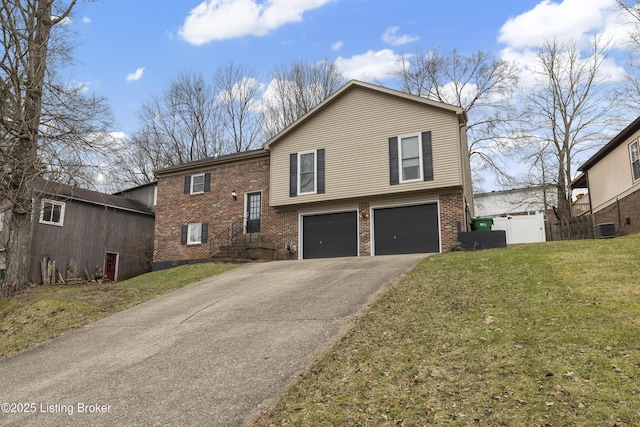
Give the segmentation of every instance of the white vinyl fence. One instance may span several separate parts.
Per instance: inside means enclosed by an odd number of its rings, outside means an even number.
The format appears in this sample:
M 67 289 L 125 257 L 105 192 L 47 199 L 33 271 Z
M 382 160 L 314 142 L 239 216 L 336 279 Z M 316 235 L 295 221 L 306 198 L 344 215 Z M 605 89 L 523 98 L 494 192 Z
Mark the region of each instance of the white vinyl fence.
M 544 216 L 540 214 L 536 215 L 512 216 L 505 217 L 493 218 L 493 225 L 492 230 L 504 230 L 506 233 L 507 244 L 544 242 L 546 240 L 545 231 Z

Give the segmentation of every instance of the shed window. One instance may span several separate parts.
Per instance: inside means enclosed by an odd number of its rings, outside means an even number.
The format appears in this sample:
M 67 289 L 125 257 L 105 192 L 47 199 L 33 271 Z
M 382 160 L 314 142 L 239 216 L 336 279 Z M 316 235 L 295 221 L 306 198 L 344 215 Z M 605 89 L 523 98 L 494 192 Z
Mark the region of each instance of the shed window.
M 638 140 L 635 140 L 629 145 L 631 162 L 633 181 L 640 179 L 640 157 L 639 153 Z
M 60 226 L 62 226 L 64 219 L 65 203 L 51 200 L 42 199 L 42 204 L 40 216 L 40 223 L 45 224 Z

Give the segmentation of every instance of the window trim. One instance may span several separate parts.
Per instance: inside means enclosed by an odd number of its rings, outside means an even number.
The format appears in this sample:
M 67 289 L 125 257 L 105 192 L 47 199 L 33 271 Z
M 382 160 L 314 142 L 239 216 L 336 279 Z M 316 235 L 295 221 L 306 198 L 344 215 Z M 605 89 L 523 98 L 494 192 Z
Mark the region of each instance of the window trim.
M 191 223 L 187 224 L 187 245 L 197 245 L 202 244 L 202 223 Z M 192 227 L 196 227 L 194 226 L 199 226 L 199 240 L 197 241 L 191 241 L 191 233 Z
M 630 159 L 631 174 L 632 180 L 634 183 L 640 179 L 640 143 L 638 139 L 634 139 L 628 146 Z M 635 145 L 637 158 L 634 163 L 632 147 L 634 145 Z M 638 175 L 636 178 L 635 173 L 634 164 L 636 162 L 638 162 Z
M 64 223 L 65 206 L 65 202 L 61 202 L 56 200 L 48 199 L 42 199 L 41 204 L 39 223 L 48 225 L 52 225 L 62 227 Z M 60 219 L 58 222 L 46 220 L 44 219 L 45 205 L 50 204 L 53 206 L 60 206 Z
M 318 157 L 317 150 L 306 150 L 308 151 L 297 152 L 297 194 L 300 195 L 317 194 L 318 174 Z M 307 155 L 312 153 L 314 157 L 313 184 L 313 190 L 309 191 L 301 192 L 301 175 L 302 163 L 301 159 L 303 155 Z
M 200 194 L 205 192 L 206 182 L 206 178 L 205 173 L 199 173 L 201 174 L 197 174 L 191 175 L 190 180 L 190 194 Z M 195 179 L 200 177 L 202 177 L 203 181 L 201 185 L 202 185 L 202 190 L 200 191 L 194 191 Z
M 397 139 L 398 156 L 398 161 L 399 183 L 407 183 L 412 182 L 423 181 L 423 171 L 424 167 L 423 158 L 422 134 L 423 133 L 419 132 L 408 134 L 398 135 Z M 403 158 L 402 147 L 402 143 L 403 139 L 414 138 L 412 137 L 417 137 L 418 151 L 418 158 L 419 162 L 418 169 L 418 177 L 410 179 L 404 179 Z

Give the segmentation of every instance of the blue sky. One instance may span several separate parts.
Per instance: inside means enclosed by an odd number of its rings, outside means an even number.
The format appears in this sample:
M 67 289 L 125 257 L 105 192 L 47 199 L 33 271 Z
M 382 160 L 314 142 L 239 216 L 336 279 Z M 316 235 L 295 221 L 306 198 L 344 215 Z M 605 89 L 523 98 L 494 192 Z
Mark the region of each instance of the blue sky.
M 79 45 L 74 54 L 78 62 L 69 71 L 70 78 L 85 85 L 90 90 L 109 99 L 117 124 L 114 132 L 129 135 L 138 128 L 137 113 L 141 105 L 162 92 L 180 71 L 197 71 L 208 77 L 218 68 L 233 63 L 253 68 L 266 89 L 270 70 L 293 60 L 316 61 L 325 57 L 335 60 L 347 77 L 371 82 L 374 77 L 383 81 L 400 55 L 436 47 L 446 51 L 455 48 L 464 53 L 486 50 L 510 60 L 520 61 L 524 71 L 536 48 L 546 36 L 584 40 L 592 33 L 607 33 L 615 40 L 623 40 L 613 10 L 614 0 L 461 0 L 454 3 L 425 0 L 190 0 L 169 1 L 129 0 L 100 0 L 96 2 L 83 2 L 74 10 L 73 25 Z M 619 64 L 613 60 L 609 65 L 612 74 L 620 74 Z

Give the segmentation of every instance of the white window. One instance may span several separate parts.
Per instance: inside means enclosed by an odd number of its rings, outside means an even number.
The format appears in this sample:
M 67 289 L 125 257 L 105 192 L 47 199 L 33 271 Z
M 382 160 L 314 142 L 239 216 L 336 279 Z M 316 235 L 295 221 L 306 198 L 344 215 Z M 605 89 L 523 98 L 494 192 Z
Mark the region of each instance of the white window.
M 200 244 L 202 241 L 202 223 L 189 223 L 188 226 L 188 237 L 187 244 Z
M 312 151 L 308 152 L 302 152 L 298 154 L 298 194 L 309 194 L 316 193 L 317 160 L 316 151 Z
M 640 157 L 639 153 L 638 140 L 634 140 L 629 146 L 631 162 L 633 181 L 640 179 Z
M 197 175 L 193 175 L 191 178 L 191 194 L 200 193 L 204 192 L 205 186 L 205 174 L 201 174 Z
M 416 134 L 414 135 L 402 136 L 398 138 L 399 142 L 399 156 L 401 176 L 401 182 L 420 180 L 422 179 L 422 149 L 420 135 Z
M 40 217 L 40 223 L 45 224 L 60 226 L 62 226 L 64 219 L 65 204 L 66 203 L 52 200 L 43 199 L 41 208 Z

